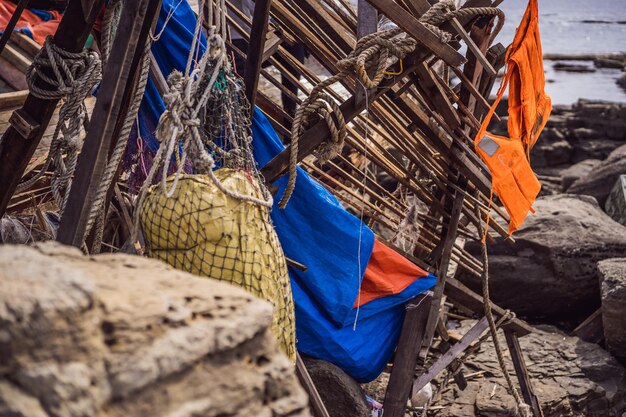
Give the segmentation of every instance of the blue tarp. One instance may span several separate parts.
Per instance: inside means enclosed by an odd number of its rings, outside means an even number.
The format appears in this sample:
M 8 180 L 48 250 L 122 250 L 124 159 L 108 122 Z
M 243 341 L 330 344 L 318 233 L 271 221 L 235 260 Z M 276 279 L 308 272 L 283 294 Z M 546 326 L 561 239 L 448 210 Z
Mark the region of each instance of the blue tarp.
M 307 266 L 307 272 L 289 268 L 296 310 L 297 347 L 303 353 L 332 362 L 356 379 L 363 382 L 374 379 L 382 370 L 396 346 L 404 314 L 403 303 L 433 286 L 436 279 L 431 275 L 418 279 L 399 294 L 374 300 L 362 306 L 358 312 L 358 320 L 354 329 L 356 311 L 353 307 L 359 291 L 359 284 L 368 263 L 374 244 L 374 233 L 357 218 L 345 210 L 334 196 L 299 167 L 296 188 L 287 208 L 282 210 L 276 206 L 272 211 L 272 219 L 286 256 Z M 174 69 L 184 70 L 196 20 L 192 9 L 184 2 L 175 11 L 158 41 L 153 44 L 152 51 L 162 72 L 167 75 Z M 259 109 L 255 109 L 252 124 L 254 155 L 260 167 L 282 150 L 283 146 L 269 122 Z M 139 115 L 142 137 L 146 139 L 148 148 L 154 152 L 159 146 L 153 135 L 164 106 L 153 83 L 149 81 Z M 164 0 L 156 31 L 160 32 L 168 12 L 180 0 Z M 278 196 L 282 195 L 287 180 L 284 176 L 275 183 L 279 188 Z

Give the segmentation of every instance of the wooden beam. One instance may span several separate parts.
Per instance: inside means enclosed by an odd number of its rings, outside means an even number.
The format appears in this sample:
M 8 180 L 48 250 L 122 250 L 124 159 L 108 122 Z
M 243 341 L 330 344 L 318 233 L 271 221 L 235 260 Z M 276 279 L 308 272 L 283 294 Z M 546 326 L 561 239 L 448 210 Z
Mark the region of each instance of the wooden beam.
M 273 33 L 268 38 L 265 43 L 264 50 L 261 63 L 263 63 L 269 59 L 278 49 L 281 44 L 282 44 L 283 40 L 282 38 Z
M 22 91 L 9 92 L 0 94 L 0 110 L 5 110 L 13 108 L 22 105 L 28 95 L 28 90 L 20 90 Z
M 410 396 L 417 356 L 423 340 L 431 299 L 429 295 L 420 295 L 407 303 L 406 308 L 407 309 L 402 327 L 385 397 L 383 408 L 385 417 L 404 417 L 407 401 Z
M 314 417 L 330 417 L 330 416 L 313 382 L 299 353 L 297 353 L 296 360 L 296 374 L 301 384 L 309 396 L 310 405 L 313 410 Z
M 23 73 L 26 73 L 32 62 L 29 58 L 24 56 L 21 52 L 11 45 L 7 44 L 2 52 L 2 57 L 7 60 Z
M 33 137 L 27 140 L 12 126 L 6 130 L 0 142 L 0 216 L 3 215 L 27 165 L 42 137 L 59 100 L 49 100 L 41 99 L 29 94 L 22 108 L 16 111 L 30 116 L 39 125 Z M 85 10 L 82 1 L 75 0 L 70 1 L 52 41 L 56 46 L 69 52 L 76 53 L 81 51 L 90 32 L 94 22 L 105 0 L 92 0 L 85 6 L 90 8 Z M 49 88 L 50 86 L 39 78 L 35 83 L 42 88 Z
M 509 329 L 504 329 L 505 336 L 517 377 L 520 384 L 520 387 L 525 403 L 531 406 L 534 417 L 543 417 L 543 415 L 538 399 L 533 390 L 533 389 L 525 362 L 522 350 L 521 350 L 517 336 L 514 332 Z
M 376 9 L 366 0 L 358 0 L 357 25 L 357 39 L 360 39 L 365 36 L 377 31 L 378 27 L 378 14 Z M 368 92 L 357 82 L 355 93 L 355 104 L 360 106 L 365 97 Z M 372 76 L 371 72 L 369 75 Z
M 454 345 L 435 362 L 429 367 L 427 372 L 419 376 L 414 383 L 414 390 L 419 390 L 431 381 L 452 363 L 457 358 L 476 340 L 487 330 L 489 326 L 487 318 L 485 316 L 479 321 L 463 336 L 459 342 Z
M 24 9 L 28 7 L 30 0 L 20 0 L 16 7 L 16 8 L 4 30 L 4 32 L 0 40 L 0 55 L 2 53 L 9 40 L 16 25 L 19 20 Z
M 270 10 L 272 0 L 256 0 L 255 5 L 250 36 L 250 41 L 247 53 L 247 58 L 244 75 L 244 79 L 246 95 L 253 110 L 256 99 L 259 78 L 263 57 L 264 46 L 266 39 Z
M 140 0 L 124 4 L 108 64 L 105 70 L 98 98 L 82 151 L 78 159 L 75 177 L 69 195 L 66 208 L 59 229 L 57 239 L 61 243 L 80 247 L 83 242 L 89 215 L 100 181 L 103 176 L 125 98 L 130 93 L 128 85 L 138 71 L 153 20 L 160 8 L 160 0 Z
M 447 298 L 473 311 L 478 314 L 484 314 L 484 305 L 483 298 L 456 279 L 449 276 L 446 282 L 444 293 L 449 297 Z M 503 329 L 509 329 L 517 334 L 518 338 L 533 332 L 533 328 L 522 320 L 515 318 L 501 325 Z M 504 309 L 491 302 L 492 310 L 496 320 L 506 313 Z
M 417 19 L 392 0 L 368 0 L 371 4 L 388 17 L 402 29 L 437 56 L 452 66 L 459 66 L 465 63 L 466 59 L 450 46 L 441 40 Z

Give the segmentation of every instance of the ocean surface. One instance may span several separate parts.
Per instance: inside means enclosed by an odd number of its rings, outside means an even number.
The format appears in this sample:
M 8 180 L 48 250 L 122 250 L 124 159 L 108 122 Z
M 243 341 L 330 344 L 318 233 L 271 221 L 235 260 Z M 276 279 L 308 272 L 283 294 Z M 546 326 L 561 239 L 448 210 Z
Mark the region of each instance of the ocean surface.
M 560 53 L 567 54 L 626 52 L 626 0 L 539 0 L 539 22 L 544 54 Z M 570 104 L 581 98 L 626 102 L 626 94 L 615 82 L 624 72 L 618 69 L 598 69 L 592 73 L 570 73 L 553 70 L 554 61 L 544 61 L 547 83 L 546 89 L 551 96 L 555 104 Z M 506 13 L 505 25 L 497 40 L 506 46 L 511 43 L 517 26 L 523 15 L 527 4 L 526 0 L 504 0 L 499 7 Z M 568 63 L 585 65 L 593 68 L 593 63 L 589 61 L 568 61 Z

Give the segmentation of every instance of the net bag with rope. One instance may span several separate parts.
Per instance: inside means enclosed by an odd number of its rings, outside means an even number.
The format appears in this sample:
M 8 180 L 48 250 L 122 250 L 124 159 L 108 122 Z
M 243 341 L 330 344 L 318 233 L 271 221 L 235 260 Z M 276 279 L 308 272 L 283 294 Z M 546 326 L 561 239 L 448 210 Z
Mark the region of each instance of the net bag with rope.
M 162 260 L 180 270 L 234 284 L 271 303 L 274 307 L 272 330 L 282 349 L 293 362 L 296 356 L 294 307 L 285 257 L 269 216 L 272 199 L 257 170 L 252 156 L 249 108 L 241 80 L 233 71 L 227 57 L 223 37 L 225 28 L 223 10 L 220 6 L 214 16 L 209 14 L 209 21 L 216 24 L 209 31 L 207 50 L 193 70 L 192 65 L 201 23 L 197 25 L 185 73 L 173 72 L 168 78 L 169 91 L 164 97 L 166 109 L 159 123 L 157 135 L 161 143 L 150 171 L 137 199 L 133 240 L 137 242 L 139 223 L 143 231 L 149 256 Z M 176 172 L 168 177 L 169 167 L 175 160 Z M 150 186 L 158 172 L 161 177 L 158 185 Z M 194 175 L 184 172 L 192 164 Z

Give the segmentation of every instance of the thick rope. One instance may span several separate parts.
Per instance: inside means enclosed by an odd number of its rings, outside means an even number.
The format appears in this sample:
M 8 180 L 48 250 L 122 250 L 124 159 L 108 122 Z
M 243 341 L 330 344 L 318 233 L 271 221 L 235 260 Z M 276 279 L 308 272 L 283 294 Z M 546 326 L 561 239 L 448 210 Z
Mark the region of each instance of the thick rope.
M 499 338 L 497 331 L 497 326 L 492 311 L 489 293 L 489 285 L 488 256 L 486 244 L 485 240 L 481 240 L 482 244 L 481 250 L 483 265 L 483 269 L 481 277 L 483 302 L 485 315 L 487 318 L 498 362 L 506 381 L 510 392 L 514 397 L 516 405 L 516 415 L 523 417 L 532 417 L 532 412 L 530 406 L 524 402 L 513 382 L 511 377 L 506 369 L 506 365 Z M 482 222 L 479 221 L 479 236 L 483 236 L 483 229 Z M 481 219 L 481 214 L 477 206 L 476 209 L 477 218 Z
M 131 238 L 139 252 L 142 252 L 138 240 L 141 208 L 158 170 L 162 169 L 160 183 L 163 194 L 168 198 L 174 195 L 188 158 L 194 163 L 194 172 L 206 174 L 221 192 L 232 198 L 270 208 L 274 204 L 271 195 L 263 184 L 259 183 L 263 198 L 240 194 L 224 187 L 213 171 L 216 165 L 215 161 L 208 148 L 226 160 L 235 161 L 245 157 L 235 141 L 243 139 L 245 144 L 251 143 L 251 137 L 235 138 L 233 149 L 226 151 L 210 141 L 205 140 L 201 131 L 203 118 L 201 113 L 216 93 L 215 87 L 220 76 L 220 83 L 225 82 L 225 89 L 232 88 L 239 92 L 240 88 L 229 75 L 232 71 L 228 59 L 223 34 L 225 30 L 225 6 L 223 1 L 219 1 L 214 15 L 210 6 L 209 23 L 215 19 L 216 25 L 209 30 L 206 51 L 194 69 L 192 65 L 202 22 L 198 19 L 184 74 L 177 71 L 172 72 L 168 77 L 168 92 L 163 97 L 166 108 L 159 121 L 156 137 L 162 140 L 147 177 L 139 192 L 134 214 Z M 229 101 L 220 103 L 225 107 L 227 128 L 223 131 L 234 134 L 241 134 L 234 125 L 233 102 Z M 167 185 L 169 168 L 174 160 L 177 164 L 175 173 L 170 186 Z M 199 4 L 201 11 L 204 4 L 203 0 Z
M 43 168 L 32 178 L 19 185 L 18 190 L 23 190 L 30 187 L 44 175 L 52 165 L 54 169 L 54 175 L 52 181 L 52 193 L 61 215 L 65 207 L 79 152 L 82 146 L 80 135 L 81 127 L 86 128 L 88 121 L 88 116 L 84 100 L 95 85 L 100 81 L 102 74 L 102 67 L 100 59 L 96 52 L 84 50 L 79 53 L 70 53 L 54 45 L 52 37 L 48 37 L 26 73 L 26 77 L 31 94 L 41 99 L 52 100 L 65 99 L 59 111 L 59 118 L 51 142 L 49 153 Z M 38 79 L 46 82 L 48 86 L 42 87 Z
M 337 63 L 338 73 L 316 85 L 308 96 L 297 108 L 292 125 L 288 182 L 279 204 L 279 208 L 285 208 L 295 188 L 299 140 L 310 120 L 311 116 L 317 115 L 324 119 L 330 131 L 330 139 L 322 143 L 314 153 L 322 164 L 335 157 L 342 149 L 347 132 L 345 120 L 339 106 L 324 90 L 333 84 L 354 74 L 359 82 L 369 89 L 376 88 L 385 76 L 388 69 L 393 62 L 402 60 L 407 54 L 415 50 L 418 40 L 410 37 L 399 28 L 394 28 L 373 33 L 358 40 L 356 47 L 348 56 Z M 443 0 L 432 7 L 418 19 L 442 41 L 447 43 L 453 38 L 451 34 L 438 28 L 441 24 L 454 18 L 481 16 L 485 15 L 498 16 L 498 25 L 494 31 L 493 39 L 504 23 L 504 13 L 495 7 L 466 8 L 455 10 L 455 0 Z

